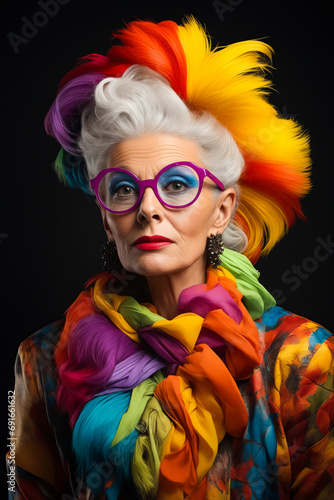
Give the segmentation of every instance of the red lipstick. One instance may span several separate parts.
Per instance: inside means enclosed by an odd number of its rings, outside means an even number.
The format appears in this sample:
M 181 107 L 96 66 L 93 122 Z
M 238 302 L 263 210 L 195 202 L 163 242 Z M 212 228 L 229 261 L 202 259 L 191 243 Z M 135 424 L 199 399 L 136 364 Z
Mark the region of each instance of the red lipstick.
M 169 244 L 174 243 L 169 239 L 165 237 L 159 235 L 155 235 L 153 236 L 144 236 L 137 239 L 133 244 L 133 245 L 142 250 L 154 250 L 162 248 L 169 245 Z

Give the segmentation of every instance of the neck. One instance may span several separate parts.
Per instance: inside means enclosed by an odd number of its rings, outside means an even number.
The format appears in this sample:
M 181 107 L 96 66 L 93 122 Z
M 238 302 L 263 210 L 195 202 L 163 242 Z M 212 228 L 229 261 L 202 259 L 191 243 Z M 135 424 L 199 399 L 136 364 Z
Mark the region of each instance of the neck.
M 202 284 L 206 282 L 206 267 L 205 263 L 201 263 L 194 270 L 194 265 L 190 268 L 166 275 L 154 276 L 146 277 L 148 283 L 153 304 L 156 308 L 159 315 L 169 320 L 178 315 L 178 302 L 181 292 L 188 287 L 198 284 Z

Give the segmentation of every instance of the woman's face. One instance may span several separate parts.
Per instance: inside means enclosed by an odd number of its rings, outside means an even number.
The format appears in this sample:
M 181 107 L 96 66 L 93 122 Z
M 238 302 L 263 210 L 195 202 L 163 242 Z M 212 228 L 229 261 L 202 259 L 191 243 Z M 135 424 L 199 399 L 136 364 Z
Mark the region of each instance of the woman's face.
M 176 273 L 186 269 L 205 274 L 206 262 L 205 250 L 207 237 L 223 231 L 229 221 L 235 200 L 235 193 L 233 189 L 228 189 L 217 195 L 213 189 L 215 185 L 210 179 L 205 178 L 202 191 L 198 199 L 190 206 L 180 209 L 167 208 L 161 204 L 150 187 L 147 188 L 140 203 L 132 212 L 124 214 L 114 214 L 101 207 L 102 218 L 109 240 L 115 240 L 120 260 L 126 270 L 145 276 L 155 276 Z M 162 168 L 169 164 L 179 161 L 188 161 L 205 168 L 200 160 L 196 144 L 188 139 L 162 134 L 144 136 L 122 142 L 114 149 L 110 159 L 110 167 L 127 169 L 142 180 L 154 178 Z M 160 244 L 136 243 L 138 238 L 157 236 L 170 240 Z

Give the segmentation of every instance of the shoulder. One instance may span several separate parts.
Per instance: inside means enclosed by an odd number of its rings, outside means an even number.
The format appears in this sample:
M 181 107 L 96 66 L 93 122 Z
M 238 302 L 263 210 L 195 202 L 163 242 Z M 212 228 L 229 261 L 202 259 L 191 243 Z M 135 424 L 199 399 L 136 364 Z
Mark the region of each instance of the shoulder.
M 260 343 L 260 351 L 262 359 L 261 370 L 267 381 L 271 394 L 276 403 L 282 405 L 284 400 L 289 407 L 286 413 L 288 417 L 298 413 L 290 407 L 292 403 L 299 408 L 301 400 L 308 401 L 307 407 L 314 396 L 317 400 L 318 409 L 324 401 L 333 402 L 334 352 L 334 336 L 319 324 L 297 315 L 286 311 L 278 307 L 271 307 L 256 323 L 258 327 Z
M 309 359 L 319 351 L 334 351 L 334 338 L 332 333 L 319 324 L 296 314 L 287 311 L 279 307 L 275 306 L 267 310 L 262 317 L 255 321 L 258 329 L 262 354 L 268 356 L 275 353 L 278 357 L 283 352 L 304 352 L 306 357 Z
M 40 350 L 46 349 L 55 348 L 64 325 L 64 319 L 60 319 L 42 328 L 22 341 L 19 347 L 18 351 L 20 355 L 25 354 L 32 354 Z
M 42 373 L 46 368 L 50 369 L 54 364 L 54 353 L 64 325 L 64 319 L 61 319 L 42 328 L 28 337 L 19 345 L 15 371 L 17 376 L 23 370 L 31 376 L 34 372 Z
M 268 389 L 279 398 L 291 399 L 291 396 L 304 398 L 316 393 L 320 394 L 322 388 L 326 388 L 322 395 L 325 400 L 333 397 L 334 357 L 334 337 L 330 332 L 317 323 L 277 307 L 272 307 L 256 322 L 259 334 L 261 362 L 261 371 L 268 384 Z

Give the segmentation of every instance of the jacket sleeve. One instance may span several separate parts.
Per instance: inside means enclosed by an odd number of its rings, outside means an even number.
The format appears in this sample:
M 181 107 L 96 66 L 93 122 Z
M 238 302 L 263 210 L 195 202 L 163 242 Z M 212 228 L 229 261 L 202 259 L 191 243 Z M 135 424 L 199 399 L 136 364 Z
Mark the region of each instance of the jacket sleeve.
M 278 356 L 275 371 L 275 386 L 279 391 L 281 423 L 282 427 L 278 444 L 278 459 L 281 465 L 280 473 L 283 479 L 282 484 L 289 484 L 289 498 L 296 500 L 302 500 L 308 498 L 319 500 L 326 498 L 334 498 L 334 388 L 333 382 L 334 372 L 334 344 L 333 337 L 328 331 L 313 323 L 308 322 L 298 326 L 286 340 Z
M 46 408 L 45 397 L 41 380 L 41 371 L 46 367 L 37 357 L 41 352 L 30 336 L 19 348 L 15 366 L 15 390 L 12 394 L 11 401 L 12 414 L 15 413 L 15 424 L 10 432 L 11 438 L 11 444 L 7 453 L 7 471 L 9 500 L 34 499 L 61 499 L 60 493 L 66 481 L 64 470 L 55 438 L 49 423 Z M 15 473 L 15 482 L 13 481 Z

